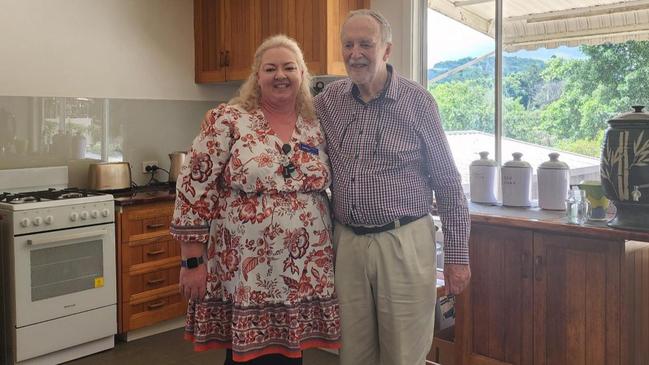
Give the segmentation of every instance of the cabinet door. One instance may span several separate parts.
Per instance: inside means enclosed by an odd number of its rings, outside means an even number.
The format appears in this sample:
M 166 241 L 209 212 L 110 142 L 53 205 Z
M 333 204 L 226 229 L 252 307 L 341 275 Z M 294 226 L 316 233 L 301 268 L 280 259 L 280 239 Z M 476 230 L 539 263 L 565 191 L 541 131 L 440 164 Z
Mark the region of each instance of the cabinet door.
M 616 242 L 545 233 L 534 233 L 534 365 L 575 365 L 620 364 L 620 316 L 619 309 L 621 244 Z
M 245 80 L 251 72 L 251 68 L 255 51 L 261 42 L 261 30 L 260 21 L 261 17 L 260 8 L 261 0 L 224 0 L 225 9 L 224 13 L 225 37 L 225 58 L 227 66 L 226 76 L 227 80 Z
M 195 82 L 200 83 L 217 82 L 226 80 L 224 51 L 225 52 L 223 15 L 224 9 L 223 1 L 219 0 L 194 0 L 194 5 L 195 73 Z
M 456 346 L 460 346 L 456 353 L 461 357 L 463 364 L 532 364 L 532 260 L 532 250 L 533 236 L 531 231 L 503 227 L 473 224 L 470 242 L 471 269 L 473 273 L 469 289 L 458 298 L 456 324 L 461 330 L 456 332 Z

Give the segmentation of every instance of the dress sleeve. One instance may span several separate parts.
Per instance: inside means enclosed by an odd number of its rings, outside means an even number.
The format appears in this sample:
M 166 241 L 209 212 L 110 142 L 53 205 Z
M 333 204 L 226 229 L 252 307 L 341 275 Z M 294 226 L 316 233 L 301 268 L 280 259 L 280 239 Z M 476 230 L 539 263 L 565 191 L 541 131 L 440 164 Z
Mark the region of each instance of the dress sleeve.
M 219 185 L 219 179 L 230 156 L 230 149 L 233 139 L 233 108 L 223 104 L 215 109 L 208 111 L 202 123 L 200 132 L 193 142 L 191 148 L 179 174 L 177 181 L 175 207 L 170 232 L 175 239 L 182 241 L 192 241 L 207 242 L 210 223 L 218 209 L 219 196 L 222 189 Z
M 461 177 L 457 169 L 445 134 L 442 127 L 437 105 L 431 95 L 427 94 L 421 104 L 425 109 L 418 114 L 423 116 L 418 127 L 420 137 L 423 142 L 427 168 L 433 188 L 444 235 L 444 244 L 445 264 L 469 264 L 469 256 L 468 243 L 470 231 L 470 218 L 467 201 L 461 183 Z

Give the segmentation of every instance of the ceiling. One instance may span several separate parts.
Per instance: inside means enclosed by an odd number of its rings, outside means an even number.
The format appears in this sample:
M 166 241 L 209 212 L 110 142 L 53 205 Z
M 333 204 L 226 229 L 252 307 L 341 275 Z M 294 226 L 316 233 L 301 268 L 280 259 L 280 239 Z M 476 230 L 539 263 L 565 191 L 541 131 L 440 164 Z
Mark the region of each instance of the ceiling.
M 629 40 L 649 40 L 649 0 L 633 0 L 629 1 L 609 0 L 503 0 L 503 44 L 506 51 L 514 51 L 522 49 L 555 48 L 563 45 L 574 46 L 585 44 L 617 43 Z M 428 0 L 428 7 L 467 25 L 480 32 L 494 37 L 495 0 Z

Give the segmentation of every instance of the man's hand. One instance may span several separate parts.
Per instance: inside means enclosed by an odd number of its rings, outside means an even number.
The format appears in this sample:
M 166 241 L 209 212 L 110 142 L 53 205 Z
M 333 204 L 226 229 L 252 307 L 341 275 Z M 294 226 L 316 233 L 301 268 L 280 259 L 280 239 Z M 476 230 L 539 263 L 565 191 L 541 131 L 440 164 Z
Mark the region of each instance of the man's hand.
M 453 264 L 444 264 L 444 274 L 446 294 L 458 295 L 466 288 L 470 281 L 471 273 L 469 265 Z
M 193 301 L 199 301 L 203 299 L 206 293 L 207 277 L 207 266 L 205 262 L 197 267 L 190 269 L 182 267 L 180 271 L 179 281 L 181 294 L 187 299 L 191 299 Z

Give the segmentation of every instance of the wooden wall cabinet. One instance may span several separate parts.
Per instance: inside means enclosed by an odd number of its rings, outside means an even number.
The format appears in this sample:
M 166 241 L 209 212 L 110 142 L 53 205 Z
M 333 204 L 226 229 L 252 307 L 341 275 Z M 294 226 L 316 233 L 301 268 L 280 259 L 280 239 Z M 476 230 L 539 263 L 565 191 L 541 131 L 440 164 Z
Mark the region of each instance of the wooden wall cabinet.
M 211 83 L 246 79 L 250 72 L 255 50 L 264 39 L 275 34 L 285 34 L 297 40 L 300 45 L 310 72 L 314 75 L 345 75 L 340 43 L 340 27 L 347 13 L 351 10 L 370 7 L 370 0 L 194 0 L 195 50 L 195 83 Z
M 126 206 L 120 207 L 117 214 L 118 274 L 118 332 L 122 334 L 169 319 L 176 318 L 185 314 L 187 302 L 179 294 L 180 246 L 170 235 L 169 226 L 173 213 L 173 201 Z
M 649 243 L 594 237 L 590 238 L 561 232 L 553 232 L 486 224 L 473 223 L 470 244 L 472 275 L 471 285 L 458 299 L 456 306 L 456 364 L 502 365 L 506 364 L 543 365 L 632 365 L 649 364 L 649 308 Z

